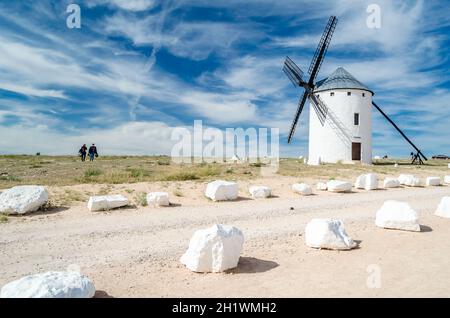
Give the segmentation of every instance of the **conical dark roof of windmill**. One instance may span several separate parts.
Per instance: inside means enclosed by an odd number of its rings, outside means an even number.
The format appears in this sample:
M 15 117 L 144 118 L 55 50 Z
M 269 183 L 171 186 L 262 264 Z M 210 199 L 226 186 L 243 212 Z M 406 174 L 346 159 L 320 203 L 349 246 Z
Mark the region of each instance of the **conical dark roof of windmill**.
M 370 92 L 374 95 L 373 91 L 359 81 L 348 72 L 342 67 L 337 68 L 330 76 L 316 83 L 315 92 L 319 92 L 327 90 L 340 89 L 356 89 L 365 90 Z

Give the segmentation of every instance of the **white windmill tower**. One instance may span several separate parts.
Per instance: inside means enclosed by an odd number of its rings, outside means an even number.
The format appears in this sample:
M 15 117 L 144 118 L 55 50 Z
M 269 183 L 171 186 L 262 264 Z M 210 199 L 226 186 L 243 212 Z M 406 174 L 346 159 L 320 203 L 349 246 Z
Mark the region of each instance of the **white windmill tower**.
M 389 117 L 372 100 L 374 93 L 343 68 L 339 68 L 328 77 L 321 81 L 315 82 L 318 73 L 337 23 L 337 18 L 333 15 L 329 20 L 314 56 L 308 71 L 310 77 L 307 82 L 303 80 L 303 71 L 287 56 L 283 69 L 294 85 L 305 89 L 299 103 L 297 111 L 289 134 L 288 141 L 290 143 L 294 134 L 300 115 L 308 97 L 310 101 L 309 157 L 307 162 L 314 165 L 322 163 L 351 162 L 357 161 L 363 163 L 372 164 L 372 105 L 376 108 L 412 146 L 417 152 L 414 156 L 413 162 L 423 163 L 421 159 L 428 160 L 422 153 Z

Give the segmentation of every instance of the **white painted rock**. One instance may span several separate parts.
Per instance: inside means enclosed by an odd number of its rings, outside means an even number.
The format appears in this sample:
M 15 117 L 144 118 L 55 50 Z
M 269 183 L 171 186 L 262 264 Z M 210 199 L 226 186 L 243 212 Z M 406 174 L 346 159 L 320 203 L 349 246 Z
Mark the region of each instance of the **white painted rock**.
M 401 185 L 404 185 L 414 187 L 421 186 L 421 180 L 413 175 L 409 174 L 401 174 L 398 179 Z
M 147 203 L 148 205 L 152 205 L 158 207 L 170 206 L 169 198 L 169 194 L 166 192 L 151 192 L 153 193 L 148 193 L 146 197 Z
M 394 165 L 395 168 L 398 168 L 398 164 L 396 162 Z
M 450 196 L 447 196 L 442 198 L 439 205 L 438 206 L 437 210 L 435 211 L 435 215 L 438 216 L 446 218 L 450 218 Z
M 181 257 L 180 261 L 190 270 L 196 272 L 222 272 L 237 267 L 244 241 L 243 233 L 238 229 L 234 227 L 225 225 L 215 225 L 210 228 L 196 231 L 190 241 L 188 251 Z
M 316 186 L 316 189 L 320 191 L 327 191 L 328 189 L 327 184 L 323 182 L 318 182 Z
M 364 174 L 357 177 L 355 184 L 355 188 L 360 189 L 370 190 L 374 190 L 378 188 L 378 182 L 377 175 L 370 173 L 368 174 Z
M 448 163 L 448 167 L 450 170 L 450 163 Z
M 48 199 L 48 192 L 44 187 L 40 186 L 17 186 L 10 189 L 3 191 L 0 195 L 0 213 L 11 214 L 24 214 L 29 212 L 33 212 L 37 211 L 40 207 L 47 203 Z
M 221 201 L 234 200 L 238 198 L 238 191 L 239 191 L 237 183 L 220 180 L 216 180 L 208 184 L 204 195 L 214 201 Z
M 450 175 L 448 175 L 444 177 L 444 183 L 446 184 L 450 184 Z
M 414 210 L 406 203 L 392 200 L 389 200 L 384 202 L 383 206 L 377 211 L 375 225 L 382 228 L 395 229 L 409 231 L 420 231 L 420 226 L 418 222 L 418 213 Z
M 327 184 L 328 191 L 333 192 L 347 192 L 351 191 L 352 187 L 352 184 L 348 182 L 336 180 L 330 180 L 332 181 L 328 181 Z
M 429 186 L 437 186 L 441 185 L 441 181 L 440 177 L 427 177 L 426 180 L 426 185 Z
M 312 189 L 310 185 L 303 183 L 299 183 L 301 184 L 293 184 L 292 186 L 292 190 L 296 193 L 298 193 L 302 195 L 308 196 L 312 194 Z
M 93 212 L 96 211 L 102 211 L 109 210 L 122 207 L 127 206 L 129 203 L 128 199 L 122 195 L 110 195 L 106 196 L 91 196 L 88 202 L 88 209 Z
M 249 193 L 250 193 L 253 199 L 262 198 L 267 198 L 271 196 L 271 188 L 264 186 L 251 186 L 249 189 Z
M 15 281 L 9 283 L 1 288 L 0 298 L 92 298 L 95 293 L 95 288 L 93 282 L 83 275 L 74 271 L 70 271 L 66 272 L 49 272 L 27 276 Z
M 312 219 L 307 225 L 305 229 L 305 242 L 307 246 L 314 248 L 319 248 L 337 250 L 348 250 L 356 247 L 356 243 L 346 234 L 343 222 L 339 220 L 327 219 Z
M 383 188 L 396 188 L 400 186 L 400 182 L 396 178 L 392 178 L 386 177 L 383 183 Z

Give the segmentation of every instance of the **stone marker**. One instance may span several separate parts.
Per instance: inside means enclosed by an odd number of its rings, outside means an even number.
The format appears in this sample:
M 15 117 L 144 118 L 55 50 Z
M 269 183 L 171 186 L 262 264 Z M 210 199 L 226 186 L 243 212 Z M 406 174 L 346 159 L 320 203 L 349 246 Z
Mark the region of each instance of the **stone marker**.
M 450 218 L 450 196 L 445 196 L 447 197 L 443 197 L 440 202 L 436 211 L 435 210 L 435 215 L 438 216 L 445 218 Z
M 450 175 L 446 175 L 444 178 L 444 183 L 446 184 L 450 184 Z
M 190 241 L 188 251 L 181 257 L 180 261 L 190 270 L 196 272 L 222 272 L 237 267 L 244 241 L 243 233 L 238 229 L 234 227 L 225 225 L 215 225 L 210 228 L 196 231 Z
M 323 182 L 318 182 L 316 186 L 316 189 L 320 191 L 327 191 L 328 189 L 327 184 Z
M 151 205 L 157 207 L 163 207 L 170 206 L 169 198 L 169 194 L 166 192 L 152 192 L 147 194 L 146 198 L 148 206 L 149 205 Z
M 327 182 L 327 187 L 329 192 L 350 192 L 352 189 L 352 184 L 348 182 L 336 180 L 332 180 Z
M 346 234 L 343 222 L 339 220 L 327 219 L 312 219 L 307 225 L 305 229 L 305 242 L 307 246 L 314 248 L 338 250 L 348 250 L 354 248 L 357 244 Z
M 296 193 L 306 196 L 308 196 L 312 194 L 312 189 L 309 185 L 304 183 L 299 183 L 301 184 L 293 184 L 292 186 L 292 190 Z
M 37 211 L 41 207 L 47 203 L 48 199 L 48 192 L 44 187 L 40 186 L 17 186 L 10 189 L 3 191 L 0 195 L 0 213 L 9 214 L 23 214 Z
M 92 298 L 95 293 L 95 288 L 93 282 L 83 275 L 75 271 L 61 272 L 52 271 L 40 274 L 27 276 L 15 281 L 9 283 L 1 288 L 0 298 Z
M 250 193 L 253 199 L 263 198 L 267 198 L 271 196 L 271 188 L 264 186 L 251 186 L 249 189 L 249 193 Z
M 418 213 L 414 210 L 406 203 L 392 200 L 387 200 L 389 201 L 385 201 L 381 208 L 377 211 L 376 216 L 375 224 L 379 227 L 383 228 L 403 230 L 408 231 L 420 231 L 420 226 L 418 222 Z
M 398 178 L 399 181 L 401 185 L 411 186 L 412 187 L 416 187 L 421 186 L 421 180 L 413 175 L 409 174 L 401 174 Z
M 88 202 L 88 207 L 89 211 L 95 212 L 96 211 L 105 211 L 126 206 L 130 203 L 129 202 L 127 198 L 122 195 L 109 195 L 105 196 L 91 196 Z
M 370 190 L 374 190 L 378 188 L 378 182 L 377 175 L 372 173 L 368 173 L 370 174 L 364 174 L 357 177 L 355 184 L 355 188 L 360 189 L 364 189 L 368 191 Z
M 429 186 L 440 186 L 441 184 L 441 178 L 439 177 L 427 177 L 426 180 L 426 185 Z
M 216 180 L 208 184 L 204 195 L 214 201 L 221 201 L 234 200 L 238 198 L 238 191 L 239 191 L 237 183 L 220 180 Z
M 396 188 L 400 186 L 400 183 L 397 178 L 394 178 L 386 177 L 383 183 L 383 188 Z

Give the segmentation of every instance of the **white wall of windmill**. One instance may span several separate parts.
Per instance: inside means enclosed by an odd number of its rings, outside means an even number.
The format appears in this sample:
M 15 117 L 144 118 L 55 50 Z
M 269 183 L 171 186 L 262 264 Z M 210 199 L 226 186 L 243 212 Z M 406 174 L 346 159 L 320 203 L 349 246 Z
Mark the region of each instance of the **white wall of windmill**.
M 330 109 L 323 127 L 312 105 L 310 105 L 309 151 L 309 164 L 332 163 L 342 162 L 343 163 L 353 163 L 352 156 L 352 142 L 361 143 L 361 162 L 367 164 L 372 164 L 372 93 L 364 90 L 354 89 L 334 89 L 316 93 L 327 106 Z M 359 113 L 359 125 L 354 125 L 354 119 L 355 113 Z M 346 94 L 351 91 L 350 97 Z M 329 95 L 334 91 L 334 96 Z

